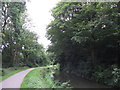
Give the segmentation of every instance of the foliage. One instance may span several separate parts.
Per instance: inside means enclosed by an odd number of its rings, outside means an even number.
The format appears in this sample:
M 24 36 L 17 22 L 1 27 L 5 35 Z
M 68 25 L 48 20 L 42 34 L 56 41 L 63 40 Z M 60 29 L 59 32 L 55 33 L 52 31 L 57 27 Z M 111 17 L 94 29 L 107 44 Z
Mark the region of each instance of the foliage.
M 3 34 L 2 49 L 2 61 L 3 67 L 14 67 L 24 66 L 26 65 L 31 67 L 32 66 L 37 66 L 45 64 L 46 66 L 47 62 L 47 55 L 45 53 L 43 46 L 37 42 L 38 37 L 37 36 L 36 34 L 28 30 L 27 26 L 26 25 L 27 21 L 26 20 L 27 17 L 26 12 L 26 2 L 2 2 L 2 30 L 1 34 Z
M 100 82 L 110 85 L 115 86 L 120 86 L 120 70 L 116 65 L 112 65 L 112 66 L 105 69 L 102 67 L 101 67 L 97 69 L 99 71 L 95 71 L 93 75 L 99 83 Z M 112 77 L 112 78 L 111 79 L 111 77 Z
M 89 79 L 94 79 L 93 75 L 95 71 L 96 72 L 98 76 L 96 79 L 102 78 L 108 75 L 108 74 L 113 71 L 107 68 L 114 64 L 120 66 L 120 15 L 120 11 L 119 13 L 120 7 L 120 2 L 69 2 L 61 2 L 57 4 L 57 6 L 52 9 L 52 15 L 54 19 L 50 23 L 47 28 L 47 36 L 50 41 L 51 39 L 51 47 L 50 45 L 48 51 L 53 53 L 55 54 L 54 56 L 55 62 L 59 62 L 60 64 L 60 70 L 64 72 L 75 73 L 76 75 L 76 73 L 83 77 Z M 99 67 L 101 66 L 105 66 L 101 69 L 105 69 L 105 71 L 100 73 L 96 71 L 97 66 Z M 111 75 L 110 78 L 113 78 L 117 77 L 118 79 L 117 75 L 114 77 L 114 75 Z M 118 87 L 119 82 L 116 82 Z M 111 85 L 116 85 L 112 83 Z

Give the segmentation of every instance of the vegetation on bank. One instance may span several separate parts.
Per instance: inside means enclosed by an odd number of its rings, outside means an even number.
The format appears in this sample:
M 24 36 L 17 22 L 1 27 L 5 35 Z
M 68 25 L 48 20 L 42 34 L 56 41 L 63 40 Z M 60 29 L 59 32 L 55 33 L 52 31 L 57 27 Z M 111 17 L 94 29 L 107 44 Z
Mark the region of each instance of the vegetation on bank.
M 1 73 L 2 72 L 0 76 L 0 82 L 15 74 L 17 73 L 25 70 L 29 68 L 28 67 L 24 67 L 20 68 L 21 67 L 17 68 L 9 68 L 1 69 Z
M 76 75 L 78 75 L 87 79 L 94 80 L 101 83 L 113 86 L 114 87 L 120 87 L 120 2 L 60 2 L 52 10 L 53 21 L 48 25 L 47 30 L 47 36 L 48 38 L 51 42 L 52 43 L 48 50 L 50 52 L 54 53 L 55 62 L 61 63 L 60 64 L 60 70 L 63 72 L 71 73 L 73 73 Z
M 68 83 L 61 83 L 58 81 L 54 80 L 54 76 L 53 75 L 57 69 L 57 67 L 55 66 L 45 66 L 47 67 L 43 66 L 45 67 L 39 67 L 29 72 L 24 79 L 21 85 L 21 88 L 50 88 L 48 89 L 53 88 L 63 88 L 68 87 Z

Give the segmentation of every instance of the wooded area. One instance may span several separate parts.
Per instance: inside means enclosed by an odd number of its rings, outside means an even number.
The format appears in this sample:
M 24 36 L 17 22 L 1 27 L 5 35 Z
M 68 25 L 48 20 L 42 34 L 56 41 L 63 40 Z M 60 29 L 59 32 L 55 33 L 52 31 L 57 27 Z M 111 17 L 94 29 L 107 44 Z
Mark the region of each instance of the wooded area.
M 47 27 L 47 37 L 51 42 L 47 51 L 46 52 L 42 45 L 37 42 L 38 36 L 27 28 L 30 25 L 27 16 L 25 2 L 2 2 L 2 29 L 0 33 L 2 36 L 2 45 L 0 48 L 2 51 L 2 68 L 15 67 L 20 67 L 27 66 L 31 67 L 44 66 L 48 65 L 53 64 L 53 65 L 60 64 L 60 72 L 63 72 L 67 74 L 72 74 L 89 80 L 93 80 L 100 83 L 114 87 L 120 87 L 120 2 L 94 2 L 96 3 L 90 2 L 59 2 L 56 7 L 52 9 L 52 15 L 54 19 Z
M 1 32 L 3 41 L 2 42 L 2 48 L 1 46 L 2 52 L 2 67 L 9 67 L 18 66 L 16 67 L 22 66 L 26 66 L 26 65 L 31 67 L 33 66 L 37 66 L 45 64 L 47 64 L 47 56 L 42 45 L 40 45 L 37 41 L 38 38 L 36 34 L 32 32 L 30 32 L 28 27 L 29 25 L 29 21 L 27 20 L 26 5 L 25 7 L 26 2 L 19 2 L 21 3 L 15 2 L 3 2 L 2 5 L 2 30 Z
M 94 3 L 88 2 L 83 3 L 77 2 L 61 2 L 57 4 L 57 6 L 53 9 L 52 10 L 52 15 L 55 19 L 49 24 L 47 29 L 48 39 L 51 40 L 52 44 L 47 51 L 54 52 L 56 62 L 60 63 L 60 68 L 62 72 L 73 73 L 84 78 L 91 80 L 95 80 L 101 83 L 108 84 L 106 85 L 120 86 L 120 2 L 116 3 L 110 2 L 106 3 L 98 2 Z

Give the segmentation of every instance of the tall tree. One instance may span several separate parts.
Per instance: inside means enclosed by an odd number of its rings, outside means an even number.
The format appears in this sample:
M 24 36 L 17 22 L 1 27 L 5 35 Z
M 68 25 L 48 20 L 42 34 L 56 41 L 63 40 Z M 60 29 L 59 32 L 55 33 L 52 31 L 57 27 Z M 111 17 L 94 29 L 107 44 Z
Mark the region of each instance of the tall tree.
M 31 65 L 35 66 L 35 60 L 36 62 L 36 63 L 42 65 L 44 61 L 45 62 L 47 61 L 46 58 L 46 56 L 43 47 L 37 41 L 38 38 L 36 34 L 32 32 L 29 31 L 28 27 L 26 27 L 26 22 L 25 20 L 27 19 L 26 14 L 26 3 L 24 2 L 2 2 L 2 21 L 3 19 L 2 28 L 3 39 L 2 46 L 2 53 L 3 67 L 16 66 L 24 65 L 33 66 Z
M 86 61 L 91 60 L 92 66 L 94 66 L 100 63 L 101 62 L 106 62 L 106 64 L 111 64 L 119 62 L 118 57 L 119 59 L 118 53 L 119 55 L 119 40 L 120 36 L 119 35 L 120 29 L 119 20 L 120 16 L 119 11 L 119 3 L 111 3 L 113 2 L 107 3 L 83 3 L 73 2 L 75 3 L 69 2 L 61 2 L 52 10 L 52 14 L 54 18 L 54 19 L 48 26 L 48 39 L 50 39 L 52 43 L 52 44 L 49 49 L 55 53 L 56 53 L 56 57 L 61 63 L 61 65 L 65 64 L 65 66 L 70 65 L 74 66 L 72 67 L 77 67 L 79 63 L 81 63 L 81 59 L 83 59 L 82 61 Z M 105 52 L 106 53 L 109 52 L 109 54 L 105 56 Z M 116 58 L 117 56 L 117 60 Z M 108 60 L 109 58 L 109 62 Z
M 3 20 L 2 31 L 3 35 L 4 33 L 3 38 L 4 41 L 3 42 L 4 47 L 3 48 L 3 59 L 5 58 L 4 55 L 5 54 L 7 53 L 8 50 L 10 54 L 8 54 L 6 55 L 10 56 L 10 60 L 13 60 L 15 64 L 19 63 L 19 57 L 18 59 L 20 50 L 21 47 L 19 43 L 20 39 L 20 35 L 19 37 L 20 32 L 22 29 L 23 21 L 21 19 L 21 15 L 25 10 L 25 3 L 19 2 L 20 3 L 16 2 L 17 3 L 9 2 L 2 2 L 2 16 Z

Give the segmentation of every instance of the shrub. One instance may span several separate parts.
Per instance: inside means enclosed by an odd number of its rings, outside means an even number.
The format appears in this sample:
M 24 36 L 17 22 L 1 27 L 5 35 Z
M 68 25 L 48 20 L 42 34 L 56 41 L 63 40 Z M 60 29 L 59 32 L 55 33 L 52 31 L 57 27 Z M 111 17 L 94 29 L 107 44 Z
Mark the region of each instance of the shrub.
M 98 70 L 94 72 L 93 75 L 93 76 L 96 80 L 97 81 L 101 83 L 107 84 L 108 85 L 120 87 L 120 67 L 119 69 L 117 65 L 113 65 L 105 69 L 104 68 L 99 66 L 100 67 L 96 69 Z

